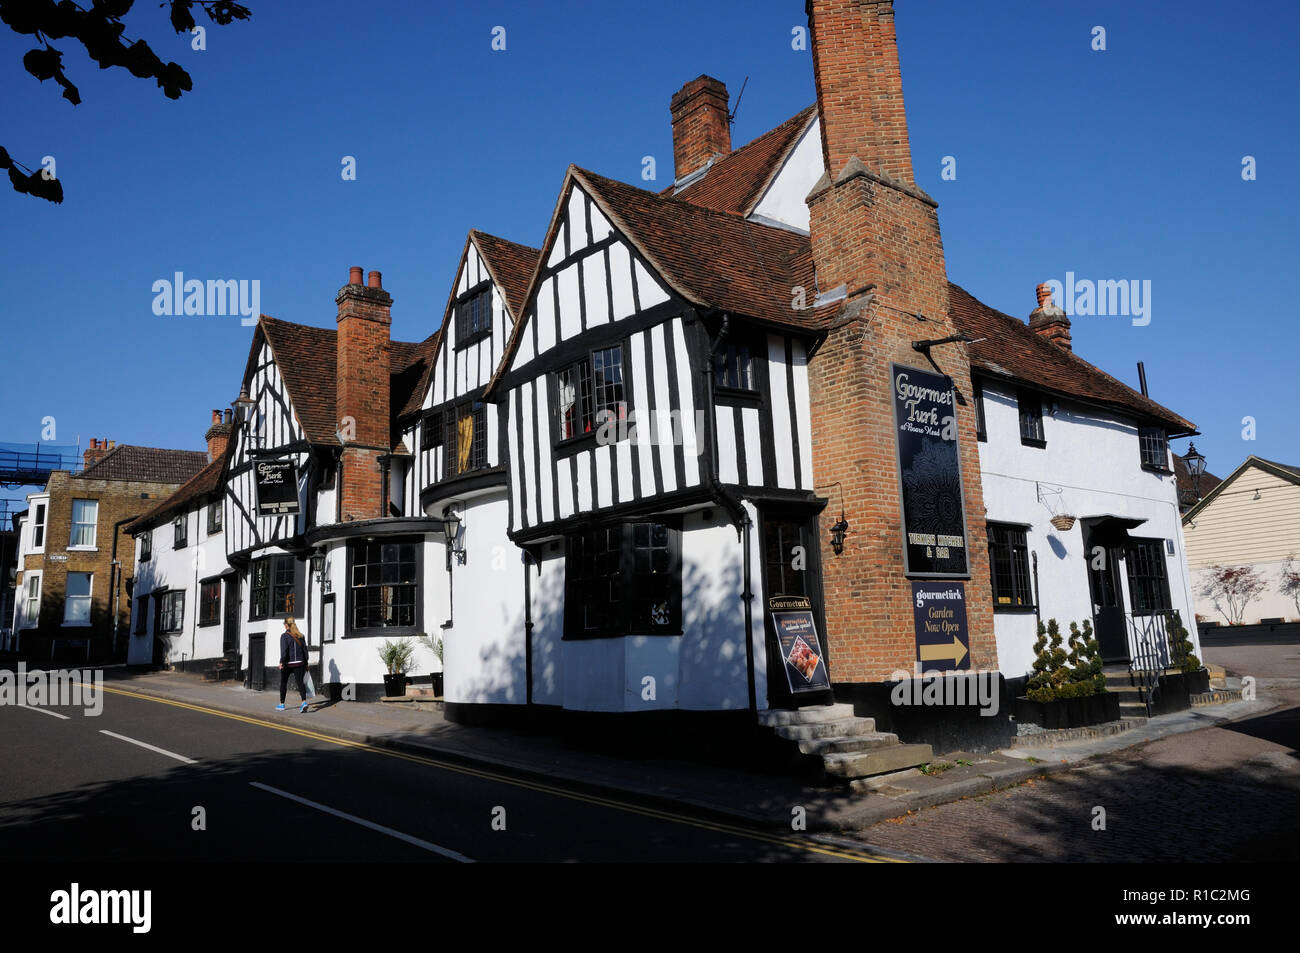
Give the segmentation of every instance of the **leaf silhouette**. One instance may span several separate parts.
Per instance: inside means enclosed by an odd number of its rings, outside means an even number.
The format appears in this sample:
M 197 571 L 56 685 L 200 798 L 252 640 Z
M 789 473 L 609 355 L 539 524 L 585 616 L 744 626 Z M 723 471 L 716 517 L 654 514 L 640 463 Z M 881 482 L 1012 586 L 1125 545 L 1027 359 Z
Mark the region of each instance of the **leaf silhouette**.
M 31 50 L 25 54 L 22 61 L 25 69 L 38 80 L 43 82 L 56 76 L 60 71 L 62 54 L 53 48 L 46 47 Z

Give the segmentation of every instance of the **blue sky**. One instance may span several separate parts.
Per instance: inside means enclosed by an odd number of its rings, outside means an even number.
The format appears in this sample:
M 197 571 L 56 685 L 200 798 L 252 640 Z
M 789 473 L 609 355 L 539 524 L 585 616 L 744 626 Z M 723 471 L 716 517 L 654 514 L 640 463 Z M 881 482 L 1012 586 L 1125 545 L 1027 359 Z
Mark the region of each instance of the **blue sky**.
M 171 33 L 157 4 L 141 0 L 127 19 L 128 32 L 191 71 L 195 89 L 176 102 L 121 70 L 101 71 L 66 40 L 64 63 L 84 102 L 74 108 L 22 70 L 21 57 L 35 42 L 0 28 L 1 145 L 30 166 L 53 154 L 68 198 L 60 207 L 2 190 L 5 354 L 1 441 L 36 441 L 45 415 L 56 417 L 60 445 L 102 437 L 144 445 L 198 448 L 211 411 L 234 399 L 252 333 L 235 317 L 158 317 L 152 312 L 153 281 L 173 276 L 261 280 L 261 310 L 284 320 L 330 326 L 349 265 L 381 270 L 395 300 L 393 336 L 416 341 L 437 328 L 468 228 L 539 245 L 569 162 L 639 184 L 642 156 L 657 157 L 660 189 L 672 175 L 669 96 L 704 71 L 725 80 L 734 96 L 749 77 L 732 136 L 739 146 L 814 101 L 811 54 L 791 49 L 791 30 L 805 23 L 802 0 L 669 4 L 316 2 L 309 4 L 248 0 L 252 21 L 208 30 L 205 52 Z M 1210 469 L 1225 476 L 1248 454 L 1300 464 L 1294 369 L 1300 334 L 1288 291 L 1296 266 L 1300 88 L 1291 45 L 1300 25 L 1300 6 L 1288 2 L 1184 3 L 898 0 L 897 23 L 917 182 L 939 201 L 949 276 L 986 302 L 1019 317 L 1033 309 L 1035 284 L 1053 277 L 1150 280 L 1151 322 L 1138 328 L 1126 317 L 1076 316 L 1075 351 L 1131 385 L 1143 359 L 1153 397 L 1197 423 Z M 357 181 L 342 180 L 341 159 L 357 158 Z M 1242 181 L 1242 158 L 1255 156 L 1258 179 Z M 940 179 L 944 156 L 956 158 L 956 180 Z M 491 50 L 493 27 L 505 26 L 506 50 Z M 1106 29 L 1106 51 L 1091 49 L 1097 25 Z M 1246 416 L 1256 420 L 1257 440 L 1241 439 Z

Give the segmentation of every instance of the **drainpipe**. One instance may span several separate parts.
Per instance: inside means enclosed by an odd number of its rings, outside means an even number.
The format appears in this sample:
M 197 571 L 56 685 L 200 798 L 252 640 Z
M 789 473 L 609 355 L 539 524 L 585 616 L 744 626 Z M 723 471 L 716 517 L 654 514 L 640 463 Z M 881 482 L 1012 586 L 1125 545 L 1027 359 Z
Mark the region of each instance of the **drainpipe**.
M 718 452 L 716 420 L 709 422 L 709 444 L 711 459 L 709 471 L 709 492 L 714 501 L 730 513 L 743 548 L 743 588 L 741 594 L 744 612 L 747 679 L 749 709 L 756 715 L 757 706 L 755 662 L 753 655 L 752 609 L 753 593 L 751 583 L 751 570 L 752 520 L 740 501 L 723 486 L 718 475 Z M 706 406 L 710 413 L 716 414 L 713 383 L 713 358 L 718 349 L 725 344 L 730 332 L 730 317 L 724 314 L 718 335 L 711 341 L 707 353 L 707 361 L 702 370 L 707 398 Z
M 387 518 L 389 510 L 390 484 L 390 473 L 392 454 L 384 454 L 379 457 L 380 469 L 382 485 L 382 498 L 380 518 Z
M 120 627 L 119 612 L 120 599 L 119 594 L 119 582 L 121 574 L 121 568 L 117 557 L 119 532 L 122 526 L 139 518 L 140 513 L 117 521 L 114 526 L 111 554 L 110 573 L 110 590 L 113 597 L 112 620 L 112 651 L 115 658 Z

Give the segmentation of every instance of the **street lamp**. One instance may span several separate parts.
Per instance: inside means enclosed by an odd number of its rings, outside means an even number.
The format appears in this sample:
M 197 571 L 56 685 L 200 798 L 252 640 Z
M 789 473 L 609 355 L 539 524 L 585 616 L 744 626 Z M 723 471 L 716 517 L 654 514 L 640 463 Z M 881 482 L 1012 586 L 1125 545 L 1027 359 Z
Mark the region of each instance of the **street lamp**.
M 1205 456 L 1196 451 L 1194 443 L 1190 443 L 1188 452 L 1183 458 L 1192 482 L 1192 493 L 1194 498 L 1193 502 L 1199 502 L 1200 498 L 1199 489 L 1199 481 L 1201 476 L 1205 471 Z
M 465 561 L 465 552 L 463 547 L 458 547 L 457 540 L 459 535 L 462 522 L 450 505 L 443 509 L 442 522 L 446 542 L 447 564 L 449 572 L 451 568 L 451 560 L 454 553 L 458 562 L 463 565 Z

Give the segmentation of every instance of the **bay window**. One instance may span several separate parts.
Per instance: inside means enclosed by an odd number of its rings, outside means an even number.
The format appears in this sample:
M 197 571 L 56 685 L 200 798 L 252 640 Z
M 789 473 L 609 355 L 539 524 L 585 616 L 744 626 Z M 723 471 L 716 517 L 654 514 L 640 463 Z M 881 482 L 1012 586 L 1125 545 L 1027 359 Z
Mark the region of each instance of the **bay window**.
M 681 635 L 681 587 L 680 530 L 664 522 L 644 521 L 610 525 L 570 535 L 566 543 L 565 639 L 575 639 L 627 635 Z
M 362 541 L 350 543 L 348 547 L 349 567 L 349 627 L 353 635 L 391 635 L 417 632 L 420 616 L 419 596 L 420 548 L 417 539 L 403 538 L 383 541 Z

